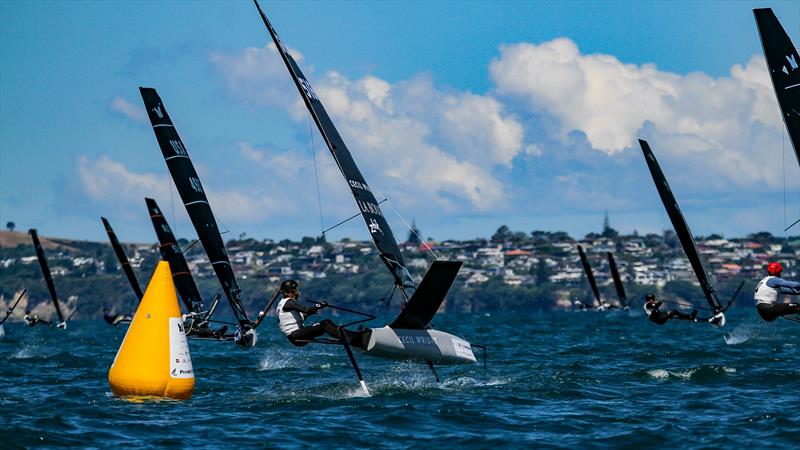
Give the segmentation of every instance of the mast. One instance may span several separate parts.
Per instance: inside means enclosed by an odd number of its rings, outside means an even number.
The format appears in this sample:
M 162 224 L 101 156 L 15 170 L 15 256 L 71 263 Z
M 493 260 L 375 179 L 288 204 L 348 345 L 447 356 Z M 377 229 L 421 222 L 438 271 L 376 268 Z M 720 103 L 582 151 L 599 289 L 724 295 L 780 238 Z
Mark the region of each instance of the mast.
M 715 314 L 724 311 L 714 289 L 709 280 L 704 268 L 692 234 L 666 179 L 648 143 L 640 138 L 639 142 L 649 169 L 659 194 L 681 244 L 704 293 L 706 299 Z
M 379 206 L 377 201 L 356 164 L 352 156 L 317 95 L 293 58 L 287 50 L 256 0 L 253 0 L 308 110 L 319 130 L 349 187 L 381 258 L 394 278 L 394 283 L 402 289 L 415 286 L 408 271 L 394 235 Z
M 101 216 L 101 218 L 113 249 L 128 280 L 140 303 L 143 296 L 143 293 L 137 279 L 129 262 L 125 252 L 120 243 L 113 229 L 107 219 Z
M 203 301 L 184 256 L 170 227 L 155 200 L 151 198 L 145 198 L 150 217 L 159 241 L 159 249 L 163 259 L 167 261 L 170 267 L 175 286 L 189 312 L 197 313 L 201 312 Z
M 588 280 L 595 298 L 598 303 L 599 307 L 603 306 L 598 287 L 595 280 L 591 267 L 584 251 L 581 245 L 577 246 L 579 253 L 580 257 L 583 268 Z
M 65 323 L 64 317 L 60 307 L 51 273 L 42 247 L 38 237 L 37 230 L 35 229 L 30 229 L 29 233 L 31 236 L 43 277 L 44 277 L 47 286 L 60 323 L 61 324 Z
M 608 261 L 617 294 L 620 302 L 623 307 L 629 307 L 627 299 L 623 284 L 613 255 L 611 252 L 607 252 Z
M 798 162 L 800 164 L 800 57 L 793 43 L 770 7 L 753 10 L 766 61 L 774 89 L 786 128 L 790 137 Z
M 173 180 L 200 240 L 231 306 L 240 330 L 247 331 L 252 329 L 252 322 L 248 319 L 240 297 L 241 290 L 237 282 L 222 238 L 211 208 L 197 173 L 179 136 L 156 90 L 151 88 L 140 87 L 140 91 L 157 140 Z

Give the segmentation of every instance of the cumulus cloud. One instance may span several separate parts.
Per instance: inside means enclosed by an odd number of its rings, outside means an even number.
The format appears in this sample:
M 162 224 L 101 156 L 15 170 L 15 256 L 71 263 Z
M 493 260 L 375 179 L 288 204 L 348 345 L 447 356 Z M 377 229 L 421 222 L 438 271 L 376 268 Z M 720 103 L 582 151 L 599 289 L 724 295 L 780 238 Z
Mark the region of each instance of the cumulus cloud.
M 138 211 L 143 207 L 144 197 L 152 197 L 158 199 L 178 198 L 171 181 L 167 175 L 146 172 L 138 173 L 129 169 L 123 164 L 103 155 L 94 160 L 82 155 L 78 159 L 77 173 L 84 195 L 94 203 L 109 209 L 121 209 Z M 271 196 L 265 195 L 261 190 L 245 193 L 230 189 L 221 189 L 209 188 L 204 182 L 204 188 L 218 220 L 228 223 L 246 224 L 261 220 L 278 211 L 278 206 Z
M 491 96 L 439 89 L 426 77 L 422 76 L 392 84 L 370 74 L 354 81 L 332 70 L 318 80 L 311 82 L 371 185 L 391 193 L 394 200 L 405 206 L 441 208 L 452 212 L 463 208 L 485 210 L 502 206 L 506 199 L 500 182 L 492 172 L 495 167 L 509 167 L 516 156 L 527 151 L 523 143 L 524 129 L 521 123 L 506 111 L 500 102 Z M 232 94 L 252 103 L 282 107 L 297 120 L 307 120 L 307 113 L 274 47 L 270 46 L 260 49 L 250 48 L 233 55 L 217 53 L 210 58 L 226 82 Z
M 137 123 L 142 123 L 146 121 L 147 117 L 141 105 L 137 106 L 120 96 L 115 96 L 111 101 L 110 106 L 111 110 Z
M 763 58 L 757 54 L 745 65 L 733 65 L 729 76 L 715 78 L 699 72 L 682 75 L 661 71 L 653 64 L 636 65 L 623 63 L 613 56 L 600 54 L 583 55 L 572 40 L 562 38 L 540 44 L 521 43 L 501 46 L 499 56 L 490 64 L 490 73 L 498 94 L 504 101 L 530 111 L 555 117 L 558 137 L 566 143 L 574 131 L 581 131 L 594 149 L 613 155 L 635 146 L 638 136 L 655 140 L 654 151 L 680 162 L 685 167 L 703 168 L 701 172 L 721 177 L 712 180 L 718 187 L 764 183 L 777 188 L 778 178 L 762 169 L 764 162 L 774 158 L 774 149 L 780 148 L 782 125 Z

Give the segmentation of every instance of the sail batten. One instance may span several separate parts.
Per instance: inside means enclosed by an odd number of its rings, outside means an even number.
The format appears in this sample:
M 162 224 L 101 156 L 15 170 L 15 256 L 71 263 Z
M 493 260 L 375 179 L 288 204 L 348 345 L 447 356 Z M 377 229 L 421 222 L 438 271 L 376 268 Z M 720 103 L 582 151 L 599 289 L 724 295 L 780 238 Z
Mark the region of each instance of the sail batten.
M 383 262 L 395 278 L 395 284 L 404 287 L 414 287 L 407 269 L 395 237 L 374 195 L 320 100 L 299 67 L 278 36 L 259 4 L 254 0 L 262 19 L 306 106 L 347 183 Z
M 101 217 L 104 226 L 115 254 L 125 275 L 129 282 L 136 296 L 138 301 L 142 301 L 143 293 L 130 263 L 125 252 L 120 243 L 113 229 L 108 221 L 105 217 Z
M 715 313 L 724 310 L 708 277 L 701 260 L 693 236 L 667 181 L 665 176 L 648 143 L 643 140 L 639 140 L 648 168 L 652 176 L 659 194 L 675 231 L 681 243 L 683 249 L 701 286 L 705 297 L 709 305 Z
M 240 298 L 240 288 L 233 272 L 221 234 L 198 175 L 190 159 L 186 148 L 179 136 L 158 94 L 155 89 L 140 87 L 140 91 L 157 140 L 170 173 L 199 238 L 210 261 L 217 261 L 212 266 L 232 308 L 240 329 L 247 330 L 252 329 L 252 323 L 248 318 Z M 185 158 L 172 158 L 175 156 L 185 156 Z M 224 261 L 228 264 L 218 264 Z
M 159 249 L 163 259 L 167 261 L 171 270 L 174 284 L 184 304 L 189 312 L 198 313 L 202 311 L 203 301 L 184 256 L 171 229 L 162 212 L 154 199 L 145 197 L 149 215 L 159 241 Z
M 44 278 L 60 323 L 65 323 L 64 317 L 62 312 L 60 306 L 51 272 L 41 244 L 36 229 L 30 229 L 29 233 L 31 236 L 42 274 Z

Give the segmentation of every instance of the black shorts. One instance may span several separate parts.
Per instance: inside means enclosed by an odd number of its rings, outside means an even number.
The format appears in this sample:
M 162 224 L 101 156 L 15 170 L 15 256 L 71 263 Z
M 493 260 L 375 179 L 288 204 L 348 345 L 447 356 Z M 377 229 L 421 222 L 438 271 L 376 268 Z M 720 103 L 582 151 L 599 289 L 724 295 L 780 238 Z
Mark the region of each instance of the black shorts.
M 800 305 L 792 303 L 788 304 L 782 303 L 775 303 L 771 304 L 761 303 L 757 303 L 757 310 L 759 314 L 765 321 L 772 322 L 782 316 L 790 314 L 800 314 Z

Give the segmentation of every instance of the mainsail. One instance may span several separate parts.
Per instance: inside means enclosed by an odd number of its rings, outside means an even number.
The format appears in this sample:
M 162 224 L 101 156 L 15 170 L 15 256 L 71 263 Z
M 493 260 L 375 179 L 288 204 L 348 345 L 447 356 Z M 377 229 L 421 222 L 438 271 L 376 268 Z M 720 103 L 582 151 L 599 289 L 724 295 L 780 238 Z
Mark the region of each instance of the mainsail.
M 381 258 L 393 276 L 396 285 L 404 288 L 414 286 L 395 238 L 384 216 L 376 199 L 354 161 L 351 154 L 312 87 L 280 39 L 258 3 L 254 0 L 262 19 L 268 30 L 298 90 L 340 170 L 347 182 Z
M 30 229 L 29 232 L 31 236 L 43 277 L 44 277 L 47 286 L 54 306 L 59 319 L 59 324 L 64 324 L 65 322 L 63 314 L 61 310 L 54 284 L 47 260 L 40 242 L 38 236 L 36 229 Z
M 793 43 L 770 7 L 753 10 L 769 72 L 782 115 L 799 164 L 800 162 L 800 57 Z
M 198 313 L 202 311 L 202 298 L 192 276 L 188 265 L 173 233 L 155 200 L 151 198 L 145 198 L 149 214 L 159 241 L 159 249 L 163 259 L 167 261 L 170 267 L 175 286 L 189 312 Z
M 613 254 L 611 252 L 607 252 L 608 261 L 617 294 L 620 302 L 623 307 L 629 307 L 627 300 L 626 294 L 624 288 Z
M 593 272 L 590 265 L 582 246 L 578 245 L 577 247 L 578 249 L 582 265 L 592 290 L 594 296 L 597 302 L 599 307 L 603 307 L 603 303 L 600 296 L 599 290 L 594 277 Z
M 709 280 L 704 268 L 692 234 L 666 179 L 648 143 L 643 140 L 639 140 L 645 159 L 659 194 L 681 244 L 704 293 L 706 299 L 715 314 L 724 311 L 715 291 Z
M 101 216 L 101 218 L 113 249 L 120 264 L 138 300 L 141 301 L 143 293 L 127 257 L 125 252 L 120 243 L 113 229 L 107 219 Z
M 160 98 L 155 89 L 141 87 L 140 91 L 156 137 L 171 175 L 200 240 L 233 310 L 240 330 L 245 331 L 252 329 L 252 323 L 248 318 L 240 298 L 240 288 L 237 282 L 221 235 L 201 182 L 184 146 Z

